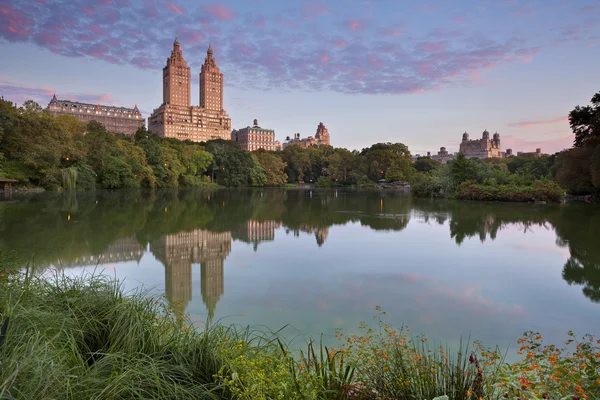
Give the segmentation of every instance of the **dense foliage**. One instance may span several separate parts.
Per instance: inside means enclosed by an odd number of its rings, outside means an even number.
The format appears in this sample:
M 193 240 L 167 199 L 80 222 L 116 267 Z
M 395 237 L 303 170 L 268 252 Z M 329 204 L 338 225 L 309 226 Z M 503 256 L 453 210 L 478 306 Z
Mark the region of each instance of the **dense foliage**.
M 339 347 L 331 349 L 310 341 L 304 351 L 295 354 L 276 335 L 214 325 L 195 330 L 186 319 L 180 319 L 162 299 L 155 299 L 140 292 L 126 295 L 119 283 L 100 276 L 73 278 L 62 276 L 36 278 L 16 273 L 2 278 L 0 285 L 0 397 L 11 399 L 107 399 L 313 399 L 317 400 L 370 399 L 524 399 L 597 398 L 600 394 L 600 341 L 589 335 L 579 338 L 570 332 L 566 348 L 543 344 L 542 334 L 527 332 L 518 340 L 520 360 L 512 364 L 505 363 L 498 349 L 485 349 L 478 343 L 461 345 L 458 350 L 429 344 L 426 336 L 410 336 L 407 328 L 395 329 L 385 324 L 383 311 L 378 307 L 377 325 L 374 329 L 361 322 L 359 334 L 348 335 L 338 331 Z

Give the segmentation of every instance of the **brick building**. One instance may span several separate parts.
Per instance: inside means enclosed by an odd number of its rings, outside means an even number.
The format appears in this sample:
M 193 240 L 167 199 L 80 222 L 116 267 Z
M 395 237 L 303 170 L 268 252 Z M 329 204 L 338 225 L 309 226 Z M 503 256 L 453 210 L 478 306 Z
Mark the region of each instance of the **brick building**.
M 252 127 L 248 126 L 241 129 L 232 131 L 231 136 L 231 140 L 237 143 L 240 148 L 250 151 L 261 149 L 264 149 L 270 151 L 277 150 L 277 145 L 275 139 L 275 130 L 262 128 L 258 124 L 257 119 L 254 119 Z
M 95 121 L 103 125 L 107 130 L 111 132 L 129 135 L 133 135 L 140 127 L 144 126 L 144 120 L 139 110 L 136 105 L 133 109 L 129 108 L 103 105 L 98 105 L 75 102 L 67 100 L 60 100 L 54 95 L 47 107 L 47 111 L 55 116 L 62 115 L 70 115 L 75 117 L 81 121 L 86 123 Z
M 496 132 L 493 136 L 493 139 L 490 139 L 488 130 L 484 130 L 481 139 L 469 140 L 469 135 L 466 131 L 463 135 L 459 152 L 463 153 L 466 158 L 478 158 L 482 159 L 486 158 L 503 157 L 501 149 L 500 135 Z
M 231 136 L 231 120 L 223 106 L 223 86 L 224 78 L 215 61 L 212 48 L 209 46 L 205 60 L 200 73 L 200 106 L 191 106 L 191 71 L 183 57 L 180 43 L 176 37 L 173 46 L 171 56 L 167 58 L 166 65 L 163 69 L 163 102 L 160 107 L 154 110 L 148 121 L 148 129 L 163 137 L 200 142 L 216 139 L 222 139 L 229 140 Z
M 306 138 L 301 138 L 299 133 L 294 134 L 294 138 L 287 137 L 283 145 L 283 149 L 284 148 L 290 145 L 298 145 L 304 148 L 312 146 L 330 145 L 330 136 L 328 130 L 322 122 L 320 122 L 317 128 L 315 136 L 309 136 Z

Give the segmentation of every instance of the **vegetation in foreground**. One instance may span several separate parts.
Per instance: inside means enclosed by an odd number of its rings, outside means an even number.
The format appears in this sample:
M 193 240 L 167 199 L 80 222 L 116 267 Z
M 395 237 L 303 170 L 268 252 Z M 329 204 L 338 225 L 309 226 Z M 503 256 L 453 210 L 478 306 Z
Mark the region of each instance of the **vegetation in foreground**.
M 414 164 L 408 147 L 401 143 L 378 143 L 357 152 L 329 146 L 302 148 L 293 144 L 282 151 L 270 152 L 260 150 L 252 153 L 239 149 L 233 142 L 220 140 L 199 143 L 160 138 L 141 128 L 134 137 L 111 134 L 95 121 L 86 125 L 71 116 L 54 117 L 31 100 L 19 108 L 7 101 L 0 101 L 0 176 L 18 180 L 22 186 L 43 187 L 50 190 L 89 190 L 97 188 L 211 187 L 270 186 L 296 185 L 302 182 L 322 187 L 351 185 L 363 188 L 376 188 L 381 179 L 391 182 L 403 181 L 412 184 L 414 195 L 428 197 L 510 201 L 561 201 L 565 190 L 572 195 L 590 195 L 600 198 L 600 92 L 593 96 L 589 106 L 577 106 L 569 114 L 570 126 L 575 136 L 573 148 L 551 155 L 526 154 L 502 159 L 468 160 L 461 156 L 447 164 L 442 164 L 428 157 L 420 157 Z
M 468 344 L 452 355 L 449 349 L 429 344 L 428 339 L 422 336 L 411 338 L 408 329 L 394 329 L 384 324 L 384 313 L 379 308 L 376 328 L 361 324 L 362 334 L 347 336 L 338 331 L 339 348 L 331 349 L 312 342 L 296 356 L 276 336 L 216 325 L 200 330 L 191 329 L 188 321 L 177 316 L 162 298 L 156 299 L 139 292 L 125 294 L 119 283 L 104 276 L 91 275 L 77 278 L 60 276 L 38 278 L 8 273 L 17 266 L 14 260 L 4 257 L 3 262 L 0 324 L 0 398 L 17 399 L 47 398 L 60 399 L 430 399 L 438 397 L 452 399 L 522 399 L 597 398 L 600 394 L 600 341 L 589 335 L 577 339 L 571 332 L 567 345 L 575 351 L 544 345 L 540 334 L 528 332 L 518 341 L 523 358 L 515 364 L 506 364 L 498 351 L 486 349 L 476 342 L 471 349 Z

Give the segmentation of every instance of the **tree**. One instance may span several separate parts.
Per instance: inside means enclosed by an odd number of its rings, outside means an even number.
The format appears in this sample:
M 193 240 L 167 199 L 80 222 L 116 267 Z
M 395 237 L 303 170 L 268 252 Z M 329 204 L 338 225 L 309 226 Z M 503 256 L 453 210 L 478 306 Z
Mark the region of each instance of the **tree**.
M 311 170 L 311 162 L 310 157 L 307 151 L 299 146 L 294 144 L 286 147 L 282 152 L 283 160 L 287 164 L 286 172 L 290 182 L 296 182 L 303 181 L 306 173 Z
M 450 169 L 450 174 L 451 178 L 456 186 L 467 180 L 471 180 L 478 181 L 478 160 L 474 159 L 467 159 L 463 153 L 459 153 L 457 157 L 449 163 Z
M 116 141 L 115 152 L 119 153 L 126 161 L 130 166 L 133 174 L 142 187 L 154 188 L 156 185 L 156 180 L 152 168 L 148 165 L 144 151 L 129 140 L 120 139 Z
M 368 148 L 362 150 L 361 154 L 362 160 L 362 168 L 371 180 L 376 181 L 385 176 L 387 169 L 394 165 L 403 175 L 407 177 L 411 175 L 413 170 L 411 156 L 407 146 L 401 143 L 377 143 Z
M 593 146 L 597 145 L 600 140 L 600 92 L 598 92 L 591 98 L 591 106 L 576 106 L 569 114 L 569 123 L 571 128 L 575 135 L 574 144 L 575 147 L 585 147 L 589 145 Z
M 412 166 L 418 171 L 421 172 L 428 172 L 438 168 L 441 164 L 441 163 L 429 157 L 419 157 Z
M 286 165 L 278 156 L 261 149 L 254 153 L 258 161 L 262 166 L 265 172 L 266 178 L 265 184 L 269 186 L 277 186 L 286 185 L 288 177 L 285 171 Z
M 100 170 L 100 176 L 101 186 L 108 189 L 121 188 L 139 188 L 140 184 L 133 173 L 130 165 L 126 162 L 124 158 L 115 155 L 107 154 L 104 157 L 102 166 Z

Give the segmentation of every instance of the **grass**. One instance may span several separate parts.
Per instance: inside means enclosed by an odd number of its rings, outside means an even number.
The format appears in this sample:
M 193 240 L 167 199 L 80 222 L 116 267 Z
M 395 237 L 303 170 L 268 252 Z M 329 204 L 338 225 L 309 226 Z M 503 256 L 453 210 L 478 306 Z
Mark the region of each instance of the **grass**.
M 466 343 L 452 354 L 447 348 L 430 343 L 425 336 L 411 337 L 408 328 L 393 329 L 385 324 L 383 311 L 378 309 L 376 328 L 361 324 L 361 334 L 348 336 L 338 332 L 339 348 L 330 349 L 311 340 L 303 351 L 295 352 L 275 333 L 257 331 L 247 328 L 212 324 L 194 330 L 189 321 L 177 317 L 163 297 L 152 297 L 140 290 L 125 293 L 119 282 L 101 275 L 35 277 L 14 271 L 3 275 L 0 288 L 0 399 L 319 399 L 326 400 L 363 399 L 431 399 L 445 395 L 450 399 L 532 399 L 547 398 L 592 399 L 600 396 L 600 342 L 590 335 L 578 338 L 570 332 L 569 345 L 575 346 L 575 352 L 543 345 L 541 334 L 530 332 L 518 341 L 523 359 L 513 364 L 505 364 L 499 350 L 484 349 L 478 342 Z

